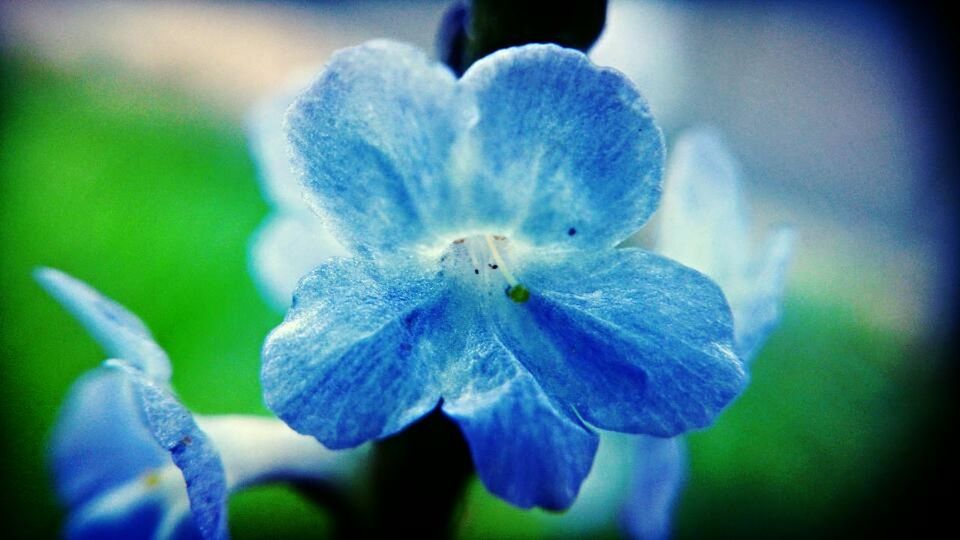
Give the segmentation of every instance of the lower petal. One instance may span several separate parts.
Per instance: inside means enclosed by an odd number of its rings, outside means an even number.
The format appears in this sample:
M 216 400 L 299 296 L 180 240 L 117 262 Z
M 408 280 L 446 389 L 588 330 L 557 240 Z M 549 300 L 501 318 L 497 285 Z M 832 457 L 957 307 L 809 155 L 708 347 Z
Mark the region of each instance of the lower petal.
M 501 353 L 485 357 L 497 366 L 493 369 L 501 379 L 512 373 L 496 387 L 489 387 L 480 393 L 466 392 L 444 403 L 443 410 L 459 423 L 469 444 L 478 475 L 489 491 L 519 507 L 526 508 L 537 506 L 553 510 L 565 509 L 572 504 L 584 479 L 589 472 L 598 444 L 598 435 L 588 428 L 569 410 L 564 410 L 548 397 L 533 378 L 504 348 Z

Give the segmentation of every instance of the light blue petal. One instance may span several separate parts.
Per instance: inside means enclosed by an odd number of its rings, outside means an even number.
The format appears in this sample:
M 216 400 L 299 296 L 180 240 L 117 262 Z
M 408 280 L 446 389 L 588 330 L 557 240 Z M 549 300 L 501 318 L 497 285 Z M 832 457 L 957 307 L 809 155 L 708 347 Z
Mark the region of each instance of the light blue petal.
M 167 356 L 154 341 L 147 327 L 134 315 L 117 303 L 107 298 L 88 285 L 58 270 L 47 268 L 39 268 L 34 275 L 38 282 L 79 321 L 111 357 L 122 358 L 142 369 L 157 380 L 169 381 L 171 368 Z
M 228 538 L 226 518 L 227 489 L 224 470 L 218 451 L 208 437 L 197 425 L 192 415 L 170 392 L 165 386 L 159 385 L 134 367 L 119 361 L 110 361 L 113 365 L 127 373 L 139 397 L 143 419 L 159 445 L 170 453 L 174 463 L 182 472 L 186 485 L 193 521 L 202 537 L 209 540 Z
M 583 248 L 611 248 L 641 227 L 659 204 L 664 152 L 661 133 L 654 123 L 644 99 L 626 77 L 616 71 L 595 66 L 581 52 L 552 45 L 531 45 L 498 51 L 476 62 L 463 76 L 462 85 L 477 97 L 478 120 L 455 156 L 462 175 L 475 175 L 470 196 L 476 222 L 499 225 L 499 232 L 508 236 L 518 234 L 537 244 L 563 243 Z
M 444 324 L 449 303 L 440 278 L 422 274 L 414 262 L 396 257 L 379 264 L 370 260 L 334 258 L 324 263 L 300 283 L 285 321 L 268 336 L 263 350 L 262 383 L 266 404 L 295 430 L 313 436 L 330 449 L 354 447 L 368 440 L 392 434 L 434 408 L 440 399 L 439 364 L 460 352 L 457 329 Z
M 583 424 L 570 409 L 551 400 L 517 359 L 499 342 L 489 338 L 477 343 L 460 363 L 469 365 L 476 371 L 469 380 L 473 383 L 460 391 L 450 390 L 442 409 L 459 423 L 468 442 L 478 475 L 489 491 L 515 505 L 525 509 L 535 506 L 556 510 L 567 508 L 574 500 L 589 470 L 598 446 L 598 436 Z
M 630 537 L 642 540 L 659 540 L 669 538 L 671 529 L 673 511 L 686 477 L 686 460 L 683 442 L 678 438 L 665 439 L 652 437 L 639 437 L 636 442 L 636 463 L 632 472 L 632 488 L 623 509 L 623 524 Z
M 684 132 L 678 139 L 671 155 L 664 190 L 663 202 L 658 214 L 661 221 L 658 232 L 657 252 L 711 276 L 726 291 L 730 282 L 739 278 L 748 262 L 749 250 L 748 226 L 742 202 L 739 167 L 714 130 L 702 128 Z
M 456 78 L 446 67 L 430 61 L 421 51 L 406 45 L 384 41 L 377 41 L 337 52 L 317 81 L 297 100 L 287 115 L 287 133 L 293 147 L 294 161 L 303 176 L 309 202 L 320 212 L 324 222 L 348 248 L 365 247 L 388 252 L 434 233 L 436 219 L 445 223 L 450 217 L 447 161 L 456 136 L 465 122 L 465 109 L 457 89 Z
M 310 80 L 304 75 L 298 74 L 278 92 L 258 102 L 250 111 L 247 122 L 249 144 L 259 171 L 259 176 L 265 197 L 281 209 L 299 211 L 307 211 L 308 209 L 298 177 L 291 162 L 291 151 L 284 127 L 284 116 L 298 95 L 308 87 Z
M 749 225 L 743 206 L 739 167 L 715 130 L 702 128 L 686 132 L 679 138 L 671 158 L 660 217 L 657 251 L 709 275 L 721 286 L 733 310 L 737 349 L 744 362 L 750 363 L 778 322 L 787 266 L 792 253 L 793 234 L 787 227 L 774 231 L 764 250 L 754 253 L 748 233 Z
M 772 234 L 763 250 L 758 251 L 753 267 L 744 277 L 746 293 L 737 295 L 730 298 L 733 313 L 737 348 L 740 355 L 747 363 L 753 360 L 780 319 L 786 274 L 793 251 L 795 235 L 791 228 L 780 228 Z
M 63 501 L 72 508 L 82 505 L 98 494 L 138 477 L 149 470 L 158 468 L 170 463 L 169 454 L 156 444 L 150 432 L 143 424 L 138 403 L 127 375 L 112 368 L 101 367 L 84 374 L 72 387 L 63 406 L 50 442 L 52 466 L 58 493 Z
M 278 309 L 285 309 L 289 307 L 294 289 L 299 280 L 322 262 L 331 257 L 345 255 L 346 251 L 321 224 L 318 218 L 308 212 L 281 212 L 268 217 L 254 236 L 251 249 L 251 267 L 264 294 Z
M 574 406 L 583 419 L 599 428 L 623 432 L 670 436 L 709 425 L 717 414 L 743 389 L 747 378 L 740 361 L 734 354 L 731 313 L 719 288 L 702 274 L 660 256 L 637 249 L 616 249 L 603 252 L 555 252 L 525 264 L 519 278 L 531 292 L 529 301 L 512 310 L 497 310 L 498 329 L 504 342 L 551 395 Z

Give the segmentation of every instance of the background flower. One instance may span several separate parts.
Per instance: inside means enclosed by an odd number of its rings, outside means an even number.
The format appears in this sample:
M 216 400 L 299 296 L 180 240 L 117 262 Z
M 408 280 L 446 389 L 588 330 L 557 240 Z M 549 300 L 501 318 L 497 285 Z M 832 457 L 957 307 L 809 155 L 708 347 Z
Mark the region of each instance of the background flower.
M 51 458 L 60 496 L 72 511 L 65 531 L 70 538 L 227 538 L 226 507 L 228 493 L 258 483 L 294 479 L 329 482 L 349 473 L 362 452 L 332 453 L 311 439 L 298 435 L 275 419 L 238 416 L 196 417 L 179 402 L 169 388 L 170 364 L 165 354 L 154 342 L 148 330 L 136 316 L 82 283 L 58 271 L 45 268 L 37 272 L 38 281 L 76 316 L 111 356 L 119 357 L 85 374 L 74 385 L 65 402 L 51 442 Z

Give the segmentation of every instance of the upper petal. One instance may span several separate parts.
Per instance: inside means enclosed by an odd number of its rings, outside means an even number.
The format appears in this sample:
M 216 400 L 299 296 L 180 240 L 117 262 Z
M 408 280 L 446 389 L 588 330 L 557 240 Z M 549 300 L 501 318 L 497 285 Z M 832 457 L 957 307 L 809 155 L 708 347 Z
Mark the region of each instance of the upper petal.
M 702 274 L 664 258 L 638 249 L 616 249 L 603 252 L 555 252 L 525 264 L 520 278 L 531 292 L 529 301 L 513 310 L 498 310 L 498 330 L 506 344 L 552 396 L 573 405 L 583 419 L 603 429 L 626 432 L 670 436 L 707 425 L 741 391 L 747 379 L 741 363 L 733 351 L 732 321 L 728 306 L 718 287 Z
M 441 279 L 421 273 L 414 263 L 398 257 L 379 262 L 357 258 L 328 260 L 300 282 L 286 320 L 269 335 L 263 349 L 262 382 L 266 404 L 295 430 L 315 436 L 326 446 L 336 449 L 355 446 L 370 439 L 391 435 L 435 407 L 441 395 L 437 364 L 459 353 L 458 332 L 444 323 L 448 306 Z
M 584 247 L 612 247 L 642 226 L 659 203 L 664 151 L 661 135 L 642 96 L 624 75 L 611 69 L 595 67 L 581 52 L 552 45 L 531 45 L 501 50 L 478 61 L 464 74 L 461 83 L 476 98 L 478 117 L 455 157 L 462 174 L 472 176 L 470 198 L 477 220 L 500 225 L 540 244 L 565 242 Z
M 566 508 L 572 504 L 584 479 L 589 471 L 598 445 L 598 436 L 580 421 L 571 409 L 550 399 L 533 377 L 511 353 L 493 337 L 475 340 L 454 368 L 470 373 L 453 378 L 459 383 L 444 394 L 443 410 L 459 423 L 468 442 L 477 472 L 484 485 L 494 494 L 522 508 L 534 506 L 557 510 Z
M 309 200 L 324 218 L 324 222 L 347 247 L 367 246 L 376 250 L 389 250 L 399 244 L 417 240 L 429 232 L 434 221 L 447 220 L 449 189 L 446 166 L 453 143 L 465 120 L 464 111 L 454 76 L 446 67 L 431 61 L 420 51 L 410 46 L 384 41 L 377 41 L 337 52 L 319 78 L 293 105 L 287 114 L 287 131 Z
M 124 359 L 134 364 L 158 380 L 169 380 L 171 368 L 166 354 L 154 341 L 149 331 L 142 321 L 119 304 L 107 298 L 88 285 L 60 271 L 49 268 L 39 268 L 34 275 L 38 282 L 79 321 L 102 347 L 109 356 Z

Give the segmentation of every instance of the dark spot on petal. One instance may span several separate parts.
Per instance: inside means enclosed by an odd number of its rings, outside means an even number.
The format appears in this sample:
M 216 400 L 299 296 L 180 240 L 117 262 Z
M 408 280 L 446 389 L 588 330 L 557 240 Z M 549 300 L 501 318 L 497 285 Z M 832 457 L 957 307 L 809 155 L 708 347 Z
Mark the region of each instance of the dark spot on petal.
M 570 236 L 574 236 L 577 232 L 575 228 L 572 227 L 568 229 L 567 234 Z
M 490 268 L 495 270 L 498 269 L 498 265 L 496 264 L 487 263 Z
M 189 445 L 192 444 L 192 438 L 189 436 L 184 436 L 180 441 L 181 443 L 185 445 Z
M 474 270 L 475 274 L 479 274 L 479 269 L 475 268 Z

